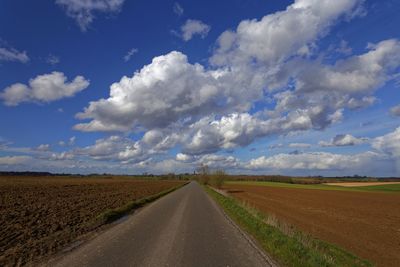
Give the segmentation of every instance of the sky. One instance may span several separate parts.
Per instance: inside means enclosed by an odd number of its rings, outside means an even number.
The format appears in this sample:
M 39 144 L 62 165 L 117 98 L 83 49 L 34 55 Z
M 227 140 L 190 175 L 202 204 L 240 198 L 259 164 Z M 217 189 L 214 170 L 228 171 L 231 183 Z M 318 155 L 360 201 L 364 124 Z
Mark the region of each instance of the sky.
M 40 1 L 0 0 L 0 171 L 43 171 L 73 173 L 155 174 L 192 172 L 202 164 L 234 174 L 262 174 L 343 176 L 347 175 L 400 176 L 400 30 L 400 0 L 223 0 L 219 1 L 93 0 L 44 0 Z

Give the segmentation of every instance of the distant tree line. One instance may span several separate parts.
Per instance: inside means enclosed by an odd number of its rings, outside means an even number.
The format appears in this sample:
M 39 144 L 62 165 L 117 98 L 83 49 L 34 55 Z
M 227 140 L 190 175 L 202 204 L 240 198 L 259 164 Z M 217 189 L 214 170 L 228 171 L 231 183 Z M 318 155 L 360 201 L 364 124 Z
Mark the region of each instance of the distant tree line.
M 38 177 L 64 176 L 67 177 L 90 177 L 109 178 L 118 177 L 144 179 L 167 180 L 196 180 L 201 183 L 207 185 L 211 185 L 217 187 L 221 187 L 226 180 L 241 181 L 265 181 L 286 183 L 299 184 L 317 184 L 331 182 L 338 182 L 343 181 L 350 182 L 365 181 L 363 182 L 386 181 L 400 181 L 400 177 L 372 177 L 356 175 L 350 176 L 322 177 L 324 176 L 295 176 L 273 175 L 229 175 L 222 169 L 211 170 L 209 166 L 204 164 L 200 164 L 193 173 L 182 173 L 176 174 L 172 172 L 165 174 L 156 175 L 150 173 L 146 173 L 135 175 L 131 175 L 125 174 L 119 175 L 104 173 L 101 174 L 97 173 L 88 174 L 84 175 L 80 174 L 41 172 L 24 171 L 20 172 L 12 171 L 0 171 L 0 176 L 15 176 Z

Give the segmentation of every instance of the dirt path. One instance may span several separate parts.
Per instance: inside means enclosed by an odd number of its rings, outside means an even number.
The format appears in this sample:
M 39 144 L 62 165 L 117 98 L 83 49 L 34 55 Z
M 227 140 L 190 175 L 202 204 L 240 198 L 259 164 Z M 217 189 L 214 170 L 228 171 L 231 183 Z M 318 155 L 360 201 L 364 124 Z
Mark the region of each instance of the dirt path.
M 253 205 L 269 214 L 274 214 L 277 218 L 296 226 L 300 229 L 316 237 L 341 246 L 359 256 L 368 259 L 379 266 L 400 266 L 400 194 L 371 193 L 367 192 L 353 192 L 318 190 L 294 189 L 263 186 L 241 185 L 230 185 L 226 188 L 233 191 L 232 195 Z

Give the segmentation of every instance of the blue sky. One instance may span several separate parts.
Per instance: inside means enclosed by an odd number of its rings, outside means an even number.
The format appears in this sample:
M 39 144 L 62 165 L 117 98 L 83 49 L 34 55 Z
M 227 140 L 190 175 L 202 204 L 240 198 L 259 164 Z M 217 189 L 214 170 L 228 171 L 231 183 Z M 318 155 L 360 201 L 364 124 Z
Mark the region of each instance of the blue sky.
M 310 175 L 343 175 L 400 176 L 400 171 L 400 33 L 398 29 L 400 5 L 397 1 L 328 0 L 266 1 L 261 0 L 203 1 L 50 0 L 42 1 L 2 0 L 0 7 L 0 170 L 25 170 L 82 173 L 102 172 L 135 174 L 140 173 L 192 172 L 198 165 L 205 164 L 234 173 Z

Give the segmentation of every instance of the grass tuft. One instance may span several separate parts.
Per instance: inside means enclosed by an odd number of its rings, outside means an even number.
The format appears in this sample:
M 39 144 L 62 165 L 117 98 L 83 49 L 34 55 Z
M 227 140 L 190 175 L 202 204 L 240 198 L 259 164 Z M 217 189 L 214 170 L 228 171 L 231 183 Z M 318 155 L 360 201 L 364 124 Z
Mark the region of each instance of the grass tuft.
M 205 186 L 205 189 L 220 205 L 231 218 L 258 241 L 265 251 L 270 255 L 278 262 L 284 266 L 351 266 L 373 266 L 368 261 L 361 259 L 342 249 L 336 246 L 314 238 L 299 231 L 297 231 L 287 226 L 287 233 L 284 233 L 280 228 L 279 222 L 275 219 L 264 215 L 252 208 L 247 207 L 234 198 L 224 196 Z M 267 224 L 271 221 L 272 225 Z

